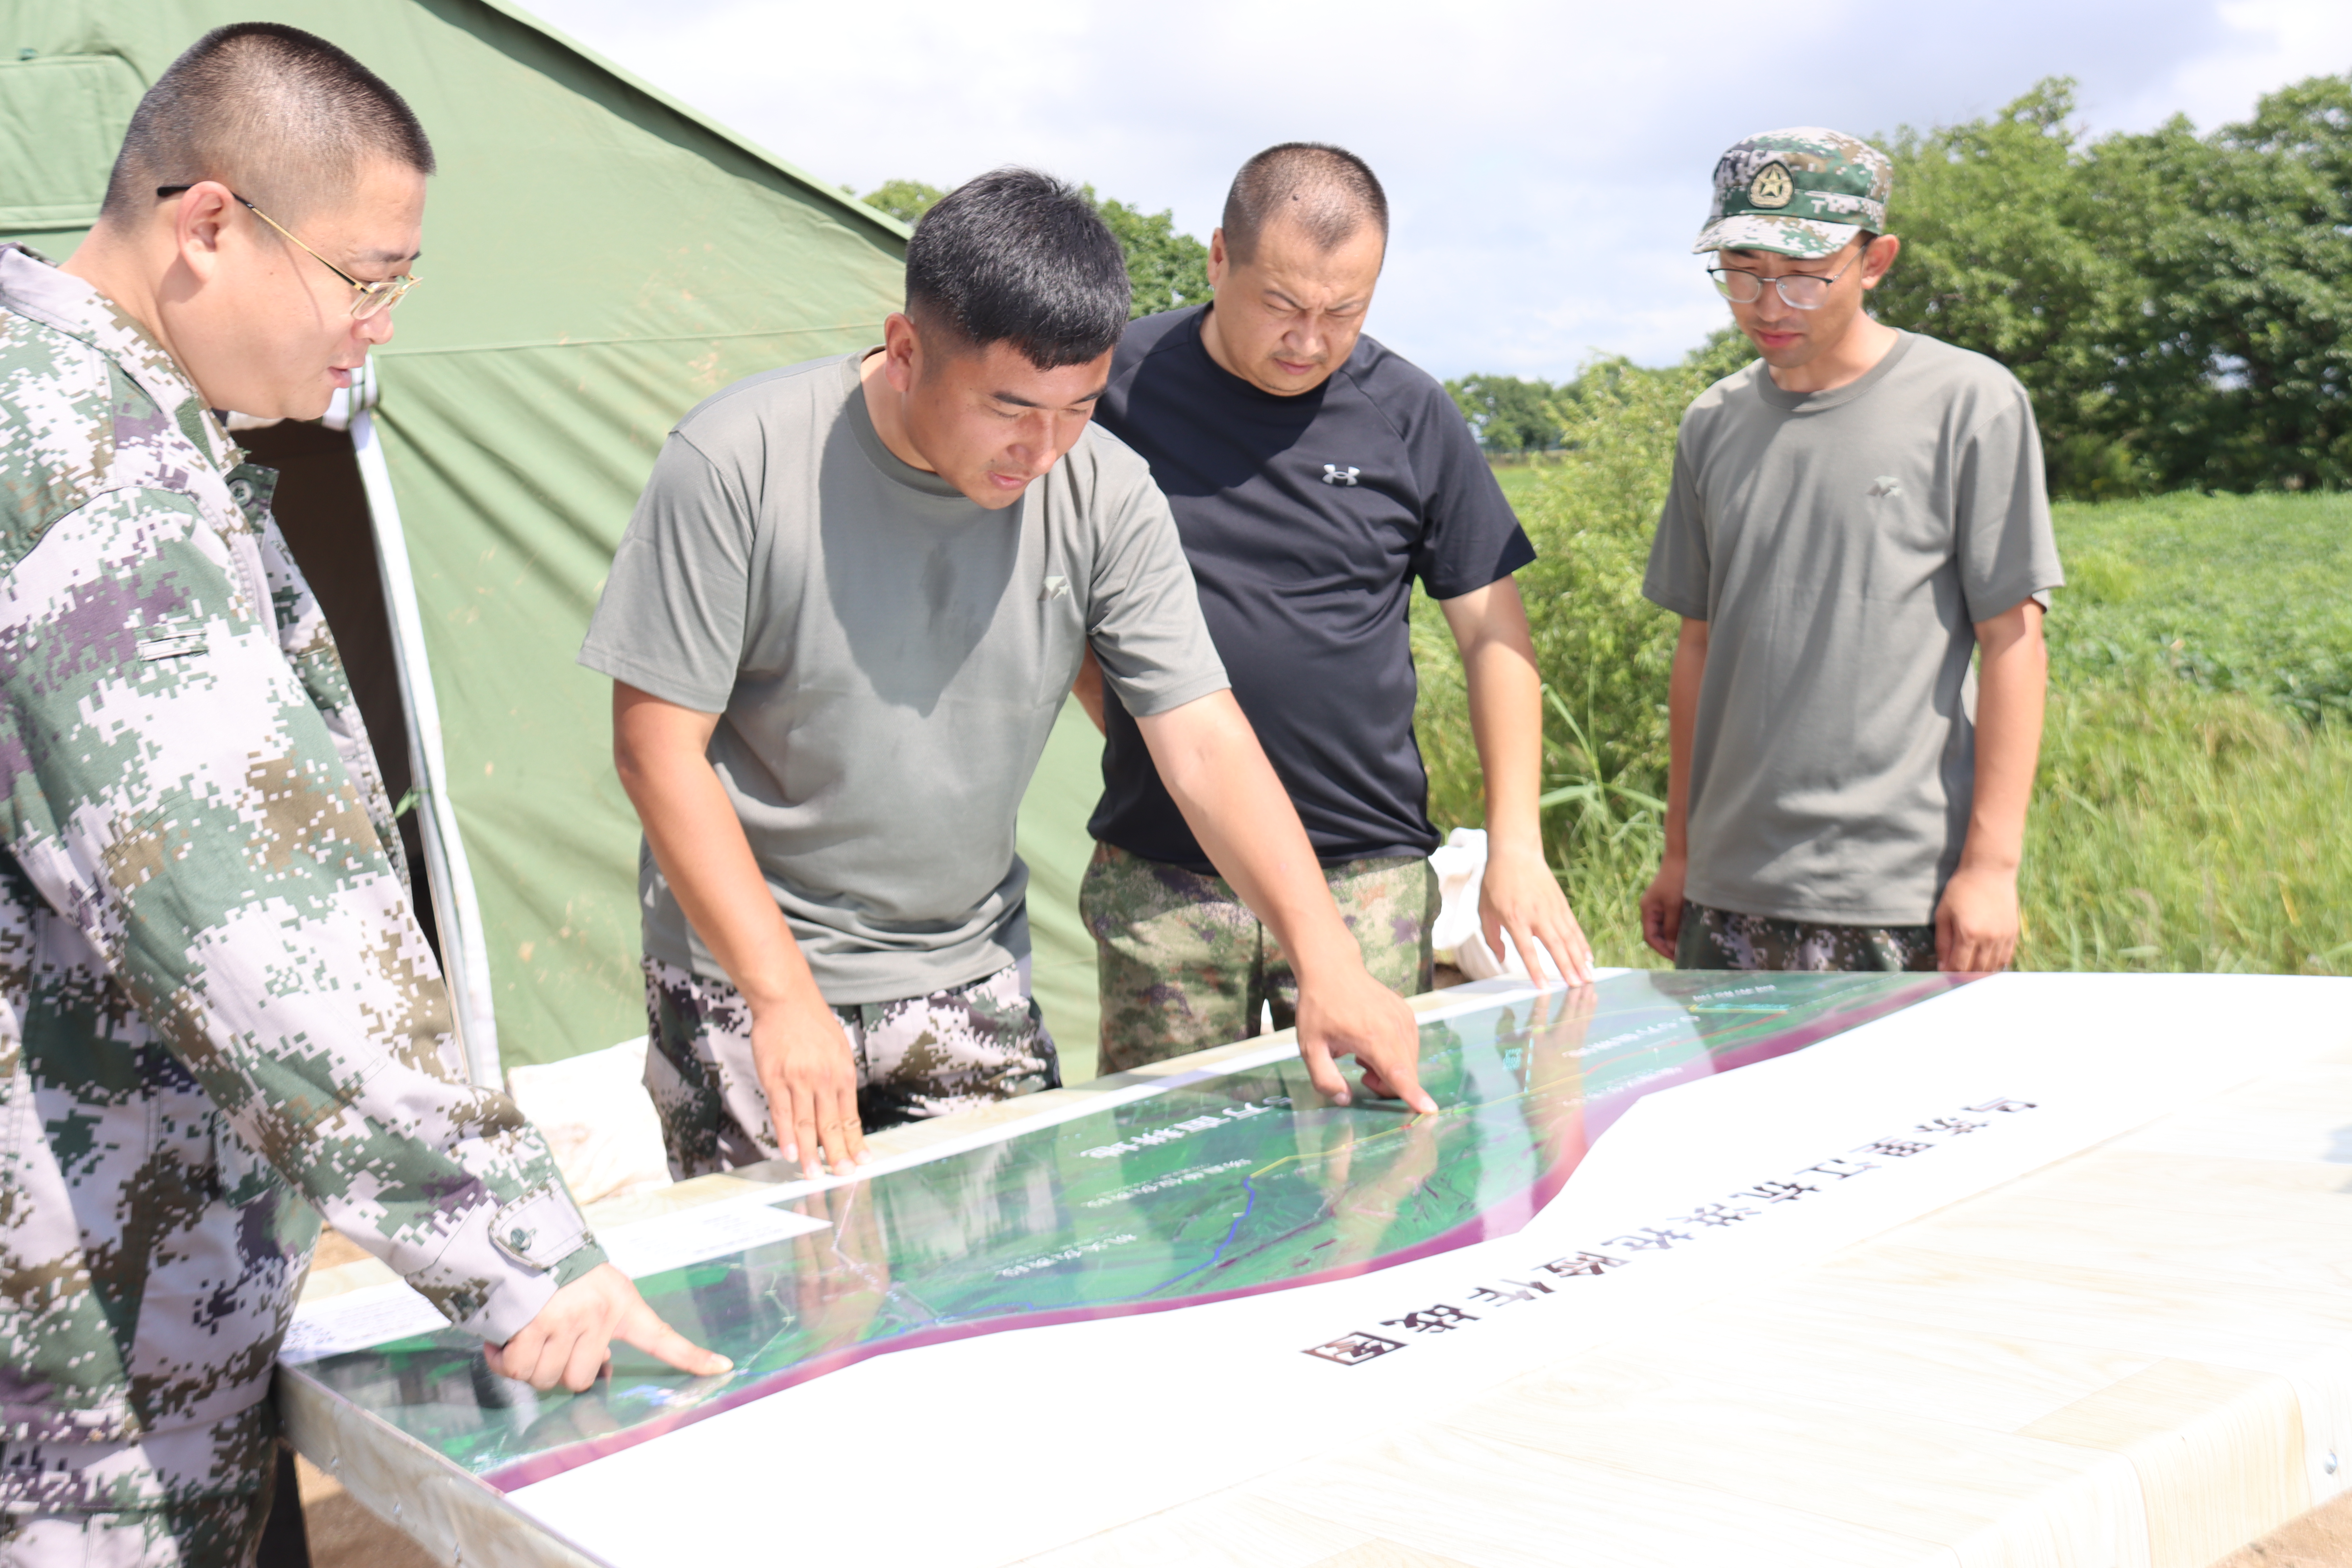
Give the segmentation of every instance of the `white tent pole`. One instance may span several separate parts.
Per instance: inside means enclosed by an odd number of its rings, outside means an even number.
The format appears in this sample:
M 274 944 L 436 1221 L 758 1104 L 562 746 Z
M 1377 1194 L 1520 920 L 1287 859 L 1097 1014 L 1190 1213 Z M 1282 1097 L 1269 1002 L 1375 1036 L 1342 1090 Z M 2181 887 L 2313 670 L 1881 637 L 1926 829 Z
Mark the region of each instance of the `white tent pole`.
M 369 413 L 363 407 L 351 416 L 350 430 L 370 513 L 408 732 L 413 780 L 420 800 L 420 824 L 446 973 L 467 1068 L 475 1082 L 498 1088 L 503 1084 L 483 921 L 453 804 L 446 789 L 447 772 L 437 706 L 409 556 L 387 466 Z

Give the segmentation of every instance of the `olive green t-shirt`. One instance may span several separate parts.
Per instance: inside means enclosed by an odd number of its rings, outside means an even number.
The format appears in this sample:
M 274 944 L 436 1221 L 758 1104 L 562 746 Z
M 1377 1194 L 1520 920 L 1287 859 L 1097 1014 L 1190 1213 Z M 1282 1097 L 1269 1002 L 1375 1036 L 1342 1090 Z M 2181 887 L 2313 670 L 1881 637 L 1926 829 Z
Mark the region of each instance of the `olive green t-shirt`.
M 765 877 L 829 1003 L 896 1001 L 974 981 L 1026 955 L 1025 868 L 1014 852 L 1017 808 L 1089 643 L 1118 699 L 1139 715 L 1161 713 L 1227 686 L 1171 517 L 1141 458 L 1095 426 L 1013 506 L 991 511 L 889 453 L 870 422 L 854 354 L 770 372 L 736 384 L 690 411 L 672 432 L 621 544 L 579 661 L 680 707 L 720 715 L 709 752 Z M 688 925 L 648 851 L 640 854 L 646 951 L 713 979 L 726 976 Z
M 1815 395 L 1781 391 L 1759 360 L 1707 389 L 1687 409 L 1644 584 L 1645 596 L 1676 615 L 1709 622 L 1709 646 L 1691 754 L 1686 898 L 1719 909 L 1824 924 L 1925 925 L 1962 850 L 1973 795 L 1975 626 L 2063 582 L 2053 535 L 2037 428 L 2024 387 L 1991 359 L 1907 332 L 1864 377 Z

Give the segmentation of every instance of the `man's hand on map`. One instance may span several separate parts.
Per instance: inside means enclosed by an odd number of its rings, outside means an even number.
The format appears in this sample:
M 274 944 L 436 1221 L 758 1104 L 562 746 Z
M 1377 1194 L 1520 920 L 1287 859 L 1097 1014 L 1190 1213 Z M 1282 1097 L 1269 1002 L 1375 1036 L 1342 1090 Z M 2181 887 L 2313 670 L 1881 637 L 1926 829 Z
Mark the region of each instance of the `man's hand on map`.
M 1352 1054 L 1361 1068 L 1365 1091 L 1377 1098 L 1401 1099 L 1416 1112 L 1434 1112 L 1439 1107 L 1417 1081 L 1419 1027 L 1410 1005 L 1366 973 L 1360 962 L 1337 965 L 1338 974 L 1314 977 L 1301 973 L 1296 1027 L 1299 1052 L 1317 1090 L 1336 1104 L 1350 1104 L 1353 1096 L 1333 1058 Z
M 485 1346 L 485 1360 L 493 1373 L 527 1383 L 543 1392 L 561 1383 L 575 1394 L 590 1387 L 608 1361 L 610 1342 L 621 1341 L 691 1376 L 708 1376 L 727 1373 L 734 1364 L 726 1357 L 696 1345 L 670 1327 L 646 1303 L 628 1277 L 608 1262 L 557 1290 L 537 1315 L 502 1346 Z
M 754 1003 L 751 1041 L 754 1062 L 783 1159 L 799 1162 L 810 1176 L 824 1174 L 828 1163 L 835 1174 L 846 1174 L 867 1159 L 858 1109 L 856 1068 L 841 1024 L 812 984 L 765 1007 Z
M 1590 944 L 1554 872 L 1545 860 L 1539 841 L 1498 847 L 1490 830 L 1490 851 L 1480 882 L 1479 909 L 1482 931 L 1488 949 L 1500 959 L 1506 932 L 1532 979 L 1542 984 L 1547 979 L 1538 953 L 1549 952 L 1562 979 L 1570 985 L 1589 984 L 1593 980 L 1593 957 Z
M 1219 690 L 1137 721 L 1160 776 L 1210 859 L 1287 952 L 1300 980 L 1297 1030 L 1300 1052 L 1318 1092 L 1341 1105 L 1352 1097 L 1332 1058 L 1352 1053 L 1364 1069 L 1365 1089 L 1373 1096 L 1401 1098 L 1417 1112 L 1438 1109 L 1417 1081 L 1418 1029 L 1410 1007 L 1365 972 L 1360 950 L 1339 914 L 1297 813 L 1230 690 Z
M 707 754 L 720 715 L 688 710 L 616 680 L 613 711 L 614 759 L 619 776 L 642 821 L 652 853 L 686 917 L 752 1012 L 751 1046 L 757 1077 L 769 1106 L 781 1157 L 819 1175 L 827 1159 L 844 1175 L 866 1157 L 849 1047 L 765 879 L 738 816 Z

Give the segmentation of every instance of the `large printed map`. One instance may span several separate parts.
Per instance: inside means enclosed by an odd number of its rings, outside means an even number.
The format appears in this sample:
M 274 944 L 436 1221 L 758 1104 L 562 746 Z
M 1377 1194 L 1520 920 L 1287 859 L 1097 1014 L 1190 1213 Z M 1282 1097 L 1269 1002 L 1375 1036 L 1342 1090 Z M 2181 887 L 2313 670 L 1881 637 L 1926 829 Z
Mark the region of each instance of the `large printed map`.
M 807 1233 L 638 1279 L 641 1290 L 671 1324 L 734 1360 L 732 1373 L 690 1381 L 623 1351 L 609 1379 L 584 1394 L 540 1394 L 490 1374 L 471 1338 L 446 1330 L 313 1362 L 305 1373 L 491 1484 L 509 1490 L 873 1355 L 996 1331 L 1181 1306 L 1343 1278 L 1517 1231 L 1564 1185 L 1595 1138 L 1645 1094 L 1790 1052 L 1947 990 L 1955 982 L 1935 976 L 1626 973 L 1586 990 L 1491 1005 L 1423 1025 L 1423 1078 L 1443 1110 L 1417 1118 L 1392 1103 L 1322 1104 L 1295 1058 L 1221 1074 L 846 1184 L 780 1190 L 777 1205 L 805 1217 Z

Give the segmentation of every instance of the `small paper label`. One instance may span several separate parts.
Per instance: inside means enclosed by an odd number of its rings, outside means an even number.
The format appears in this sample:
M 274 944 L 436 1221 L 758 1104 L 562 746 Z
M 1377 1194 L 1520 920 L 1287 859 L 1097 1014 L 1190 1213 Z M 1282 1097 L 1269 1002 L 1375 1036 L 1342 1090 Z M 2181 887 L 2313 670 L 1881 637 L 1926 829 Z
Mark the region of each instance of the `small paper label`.
M 299 1364 L 447 1327 L 447 1321 L 425 1298 L 404 1283 L 395 1281 L 361 1289 L 299 1305 L 278 1357 L 286 1364 Z
M 831 1227 L 828 1222 L 760 1203 L 734 1203 L 638 1221 L 595 1233 L 614 1263 L 635 1279 Z M 279 1353 L 280 1362 L 295 1365 L 368 1348 L 449 1326 L 425 1298 L 404 1283 L 390 1282 L 299 1303 Z
M 596 1233 L 614 1263 L 635 1279 L 830 1227 L 830 1222 L 762 1204 L 712 1207 L 641 1221 Z

